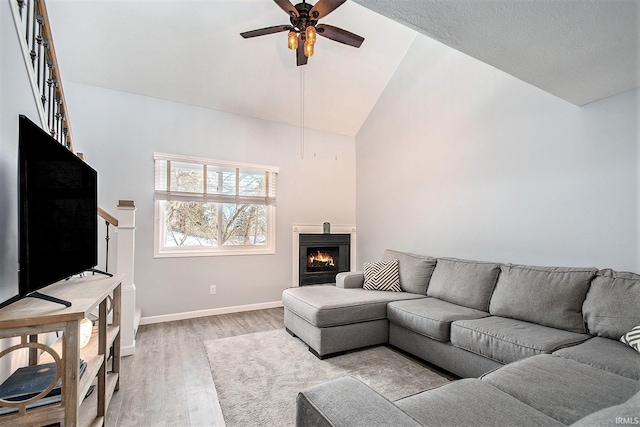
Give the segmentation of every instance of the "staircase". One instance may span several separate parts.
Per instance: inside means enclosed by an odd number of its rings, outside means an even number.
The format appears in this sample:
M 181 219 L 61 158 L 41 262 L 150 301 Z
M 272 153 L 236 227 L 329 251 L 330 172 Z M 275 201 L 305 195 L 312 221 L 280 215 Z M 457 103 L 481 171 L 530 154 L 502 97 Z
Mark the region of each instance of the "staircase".
M 45 0 L 10 0 L 15 25 L 18 32 L 23 55 L 37 108 L 41 127 L 49 132 L 51 136 L 79 157 L 85 161 L 84 155 L 77 152 L 70 123 L 67 105 L 63 88 Z M 134 273 L 135 205 L 133 201 L 121 200 L 118 205 L 118 218 L 99 207 L 97 215 L 105 221 L 106 229 L 106 250 L 105 271 L 108 271 L 110 250 L 116 252 L 116 273 L 125 273 L 122 290 L 122 332 L 121 337 L 122 355 L 133 354 L 135 347 L 135 336 L 142 312 L 135 309 L 135 286 L 133 282 Z M 109 249 L 110 227 L 118 234 L 117 246 Z

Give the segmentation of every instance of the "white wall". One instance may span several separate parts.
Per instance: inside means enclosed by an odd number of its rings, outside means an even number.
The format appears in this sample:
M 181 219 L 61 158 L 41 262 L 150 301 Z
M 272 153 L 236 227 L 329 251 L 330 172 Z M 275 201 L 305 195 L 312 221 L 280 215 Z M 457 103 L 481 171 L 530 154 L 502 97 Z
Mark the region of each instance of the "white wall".
M 65 81 L 65 87 L 77 150 L 86 153 L 88 161 L 98 172 L 100 206 L 113 214 L 119 199 L 133 199 L 137 205 L 136 224 L 135 284 L 137 289 L 137 304 L 143 311 L 143 317 L 252 304 L 281 301 L 281 292 L 292 284 L 292 224 L 322 224 L 325 220 L 335 224 L 355 224 L 355 138 L 308 130 L 305 135 L 305 158 L 301 159 L 299 128 L 295 127 L 187 105 Z M 153 151 L 276 166 L 280 168 L 278 182 L 276 255 L 269 255 L 153 259 L 153 196 L 154 182 Z M 217 284 L 217 295 L 209 295 L 210 284 Z M 102 255 L 98 262 L 105 264 Z
M 380 257 L 385 247 L 422 254 L 540 265 L 591 266 L 640 271 L 638 248 L 638 157 L 639 91 L 632 91 L 579 108 L 424 36 L 419 35 L 356 138 L 358 263 Z

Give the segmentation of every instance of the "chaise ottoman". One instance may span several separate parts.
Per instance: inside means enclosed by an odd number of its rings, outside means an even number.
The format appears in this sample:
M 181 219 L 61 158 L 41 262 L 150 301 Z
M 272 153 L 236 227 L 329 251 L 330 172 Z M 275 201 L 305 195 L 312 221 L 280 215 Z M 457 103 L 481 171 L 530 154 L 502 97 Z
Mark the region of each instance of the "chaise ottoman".
M 389 323 L 387 319 L 387 306 L 388 302 L 425 298 L 427 284 L 435 266 L 435 259 L 388 250 L 384 253 L 383 261 L 398 259 L 401 292 L 390 292 L 363 289 L 364 277 L 363 272 L 347 272 L 337 274 L 335 285 L 321 285 L 305 286 L 286 289 L 283 293 L 282 299 L 284 307 L 284 325 L 289 333 L 298 337 L 308 345 L 311 352 L 321 359 L 331 355 L 359 348 L 387 343 L 389 336 Z

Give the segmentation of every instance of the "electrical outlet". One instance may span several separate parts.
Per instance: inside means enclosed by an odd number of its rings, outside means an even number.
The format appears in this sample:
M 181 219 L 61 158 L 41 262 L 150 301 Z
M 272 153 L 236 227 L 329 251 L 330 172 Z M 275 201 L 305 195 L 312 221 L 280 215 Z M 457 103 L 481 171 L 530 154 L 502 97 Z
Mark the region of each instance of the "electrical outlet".
M 210 285 L 210 293 L 211 295 L 216 294 L 216 285 Z

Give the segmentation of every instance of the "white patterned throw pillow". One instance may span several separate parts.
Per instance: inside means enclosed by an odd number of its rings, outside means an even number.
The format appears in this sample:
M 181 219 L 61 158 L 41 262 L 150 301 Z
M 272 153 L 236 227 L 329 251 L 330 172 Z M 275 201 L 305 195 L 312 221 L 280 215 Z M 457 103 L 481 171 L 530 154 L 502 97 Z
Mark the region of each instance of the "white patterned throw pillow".
M 398 259 L 393 259 L 395 260 L 384 262 L 364 262 L 364 280 L 363 289 L 384 291 L 401 292 L 400 282 L 399 278 Z
M 636 350 L 636 351 L 640 352 L 640 325 L 635 327 L 630 331 L 621 337 L 620 341 L 630 346 Z

